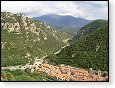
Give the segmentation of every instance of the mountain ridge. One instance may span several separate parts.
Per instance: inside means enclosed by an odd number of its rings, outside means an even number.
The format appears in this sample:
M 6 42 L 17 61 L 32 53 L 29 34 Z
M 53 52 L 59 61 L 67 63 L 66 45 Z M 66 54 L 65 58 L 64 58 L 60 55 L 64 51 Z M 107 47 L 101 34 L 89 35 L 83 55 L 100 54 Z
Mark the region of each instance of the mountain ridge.
M 80 35 L 80 37 L 76 36 L 73 37 L 77 39 L 73 39 L 73 41 L 70 41 L 69 45 L 65 47 L 57 54 L 52 55 L 48 57 L 48 61 L 51 62 L 55 63 L 56 64 L 64 64 L 77 67 L 82 68 L 89 68 L 87 69 L 91 68 L 97 70 L 109 71 L 108 70 L 108 22 L 104 21 L 101 25 L 100 22 L 104 20 L 96 20 L 96 21 L 90 23 L 79 30 L 79 31 L 83 30 L 87 30 L 87 28 L 90 24 L 90 28 L 91 26 L 93 30 L 94 29 L 92 32 L 87 32 L 85 36 Z M 99 27 L 95 26 L 98 25 Z M 92 25 L 95 24 L 97 25 Z
M 65 32 L 69 35 L 70 35 L 71 38 L 79 29 L 81 27 L 91 22 L 91 20 L 88 20 L 80 17 L 76 18 L 78 17 L 74 17 L 69 15 L 62 16 L 62 15 L 53 14 L 49 14 L 47 15 L 43 15 L 38 17 L 34 17 L 33 19 L 38 20 L 45 22 L 49 25 L 57 30 L 62 31 L 60 32 Z
M 61 34 L 61 36 L 60 37 L 60 33 L 54 29 L 53 29 L 48 25 L 45 23 L 40 21 L 36 21 L 21 14 L 15 14 L 8 12 L 2 12 L 1 15 L 1 47 L 2 45 L 1 54 L 1 65 L 4 66 L 14 65 L 25 64 L 29 62 L 35 61 L 34 60 L 35 58 L 39 58 L 59 49 L 63 46 L 66 44 L 63 42 L 63 38 L 66 38 L 65 34 Z
M 73 26 L 72 24 L 74 23 L 74 25 L 77 28 L 78 27 L 84 26 L 86 24 L 90 22 L 90 20 L 84 19 L 84 18 L 78 17 L 78 18 L 77 17 L 74 17 L 69 15 L 62 16 L 62 15 L 57 15 L 57 14 L 48 14 L 48 15 L 43 15 L 38 17 L 33 17 L 33 19 L 35 19 L 35 20 L 40 20 L 45 22 L 51 25 L 50 26 L 55 26 L 56 27 L 56 26 L 64 26 L 65 25 L 68 26 L 69 23 L 71 25 Z M 71 21 L 67 23 L 67 21 Z M 57 23 L 55 24 L 55 22 Z M 70 22 L 73 22 L 73 23 Z M 74 21 L 76 21 L 74 22 Z M 81 21 L 79 22 L 79 21 Z M 75 23 L 75 22 L 77 22 Z M 50 20 L 49 20 L 50 19 Z M 78 20 L 78 21 L 77 20 Z M 52 22 L 51 22 L 52 21 Z M 53 23 L 54 22 L 54 23 Z M 81 22 L 82 22 L 82 23 Z M 80 24 L 81 23 L 81 24 Z

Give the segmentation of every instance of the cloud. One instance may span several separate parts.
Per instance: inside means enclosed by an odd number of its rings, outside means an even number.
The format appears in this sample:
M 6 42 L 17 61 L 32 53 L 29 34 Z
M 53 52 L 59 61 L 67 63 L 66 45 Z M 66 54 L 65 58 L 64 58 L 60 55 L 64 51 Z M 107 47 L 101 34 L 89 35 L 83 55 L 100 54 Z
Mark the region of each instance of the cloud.
M 52 14 L 67 15 L 71 15 L 77 17 L 82 17 L 88 19 L 94 20 L 95 19 L 108 19 L 108 6 L 107 1 L 2 1 L 1 4 L 1 10 L 4 11 L 15 13 L 23 13 L 30 17 L 34 17 L 43 15 L 48 14 Z
M 107 1 L 86 1 L 82 2 L 76 2 L 76 3 L 81 11 L 83 12 L 83 17 L 90 19 L 108 19 L 108 5 Z

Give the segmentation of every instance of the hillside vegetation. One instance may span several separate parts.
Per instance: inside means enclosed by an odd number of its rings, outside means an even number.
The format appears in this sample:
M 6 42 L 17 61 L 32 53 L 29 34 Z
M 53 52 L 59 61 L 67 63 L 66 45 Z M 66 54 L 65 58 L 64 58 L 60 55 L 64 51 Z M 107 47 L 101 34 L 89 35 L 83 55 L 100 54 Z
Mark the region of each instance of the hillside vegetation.
M 96 20 L 90 23 L 89 23 L 83 27 L 81 28 L 80 29 L 76 34 L 76 36 L 75 34 L 71 40 L 69 40 L 71 44 L 72 43 L 75 42 L 81 37 L 87 36 L 89 34 L 96 31 L 94 30 L 98 30 L 97 29 L 102 27 L 108 24 L 109 23 L 105 20 L 103 20 L 99 19 L 101 20 Z
M 47 59 L 48 59 L 50 63 L 57 64 L 65 64 L 73 66 L 80 68 L 89 68 L 87 69 L 92 68 L 98 70 L 104 70 L 108 71 L 108 26 L 107 21 L 101 20 L 97 20 L 95 21 L 90 23 L 84 27 L 79 30 L 77 35 L 74 36 L 73 40 L 70 41 L 70 45 L 62 49 L 59 53 L 60 54 L 56 54 L 48 56 Z M 84 33 L 81 33 L 82 32 Z M 82 34 L 84 35 L 81 35 Z
M 46 23 L 40 21 L 36 21 L 23 15 L 24 14 L 15 14 L 8 12 L 2 12 L 1 15 L 1 66 L 22 65 L 24 64 L 33 62 L 35 58 L 40 58 L 46 55 L 51 54 L 51 53 L 56 51 L 61 48 L 61 47 L 65 45 L 65 42 L 64 44 L 63 39 L 67 39 L 68 38 L 66 34 L 63 34 L 59 32 L 54 29 L 50 28 Z
M 24 71 L 20 70 L 11 71 L 7 70 L 5 70 L 1 72 L 2 81 L 50 81 L 50 79 L 46 77 L 46 75 L 44 73 L 40 72 L 28 73 Z

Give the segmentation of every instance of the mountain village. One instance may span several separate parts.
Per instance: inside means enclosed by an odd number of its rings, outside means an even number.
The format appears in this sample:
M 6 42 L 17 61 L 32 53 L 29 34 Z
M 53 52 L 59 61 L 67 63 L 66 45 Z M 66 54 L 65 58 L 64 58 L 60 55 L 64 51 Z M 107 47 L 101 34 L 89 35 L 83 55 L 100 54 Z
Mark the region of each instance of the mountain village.
M 54 80 L 52 81 L 106 81 L 108 80 L 108 76 L 105 75 L 106 72 L 100 71 L 102 70 L 97 71 L 92 69 L 93 68 L 88 69 L 84 69 L 78 68 L 63 64 L 59 65 L 53 65 L 48 63 L 42 59 L 37 59 L 35 60 L 33 65 L 27 64 L 24 66 L 18 65 L 18 66 L 2 67 L 1 69 L 3 70 L 8 69 L 12 71 L 16 70 L 17 69 L 24 70 L 29 73 L 34 73 L 34 71 L 41 72 L 45 73 L 47 77 L 51 78 L 52 79 Z

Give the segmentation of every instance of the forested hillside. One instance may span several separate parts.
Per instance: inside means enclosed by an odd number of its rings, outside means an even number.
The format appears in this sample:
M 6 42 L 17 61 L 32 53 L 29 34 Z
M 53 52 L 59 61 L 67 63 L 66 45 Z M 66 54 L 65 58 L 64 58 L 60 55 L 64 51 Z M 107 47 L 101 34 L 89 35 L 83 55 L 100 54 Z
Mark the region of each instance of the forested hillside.
M 74 39 L 74 43 L 72 39 L 72 43 L 68 46 L 62 49 L 59 53 L 59 54 L 50 55 L 48 58 L 49 60 L 50 58 L 49 62 L 52 62 L 56 64 L 65 64 L 81 68 L 92 68 L 98 70 L 106 70 L 107 72 L 108 68 L 108 26 L 107 21 L 98 20 L 93 22 L 92 22 L 87 25 L 79 30 L 80 31 L 87 31 L 87 29 L 88 25 L 90 25 L 90 28 L 93 28 L 89 30 L 93 32 L 85 32 L 87 33 L 83 36 L 81 36 L 78 38 L 77 34 L 74 38 L 76 38 L 76 40 Z M 102 24 L 99 23 L 102 22 Z M 102 26 L 99 26 L 100 25 Z

